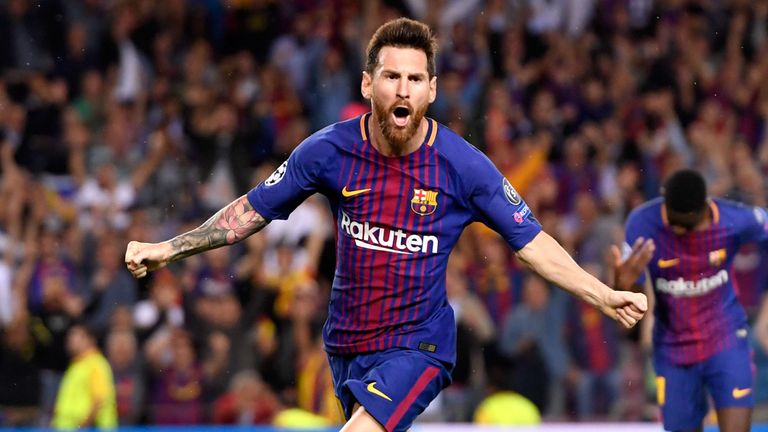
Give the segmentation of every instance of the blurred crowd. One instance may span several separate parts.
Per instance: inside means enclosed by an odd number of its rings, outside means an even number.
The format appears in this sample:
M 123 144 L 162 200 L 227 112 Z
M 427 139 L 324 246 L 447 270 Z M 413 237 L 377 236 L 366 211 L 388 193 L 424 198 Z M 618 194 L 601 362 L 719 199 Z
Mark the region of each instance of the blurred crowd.
M 768 155 L 768 1 L 762 0 L 131 0 L 0 0 L 0 330 L 0 425 L 38 425 L 50 422 L 62 376 L 74 354 L 66 342 L 70 327 L 87 326 L 112 369 L 120 424 L 269 424 L 292 408 L 334 424 L 341 421 L 320 336 L 334 270 L 334 225 L 324 197 L 313 196 L 285 221 L 277 221 L 242 243 L 187 259 L 140 280 L 133 280 L 122 263 L 127 240 L 160 241 L 195 226 L 269 175 L 307 135 L 329 124 L 368 111 L 358 91 L 366 41 L 382 22 L 403 15 L 428 22 L 439 36 L 438 95 L 428 115 L 451 127 L 489 155 L 525 199 L 543 225 L 589 270 L 610 284 L 609 246 L 623 242 L 622 224 L 630 209 L 656 195 L 665 176 L 683 166 L 704 172 L 711 194 L 765 207 Z M 421 417 L 425 421 L 481 421 L 493 413 L 475 413 L 482 400 L 498 392 L 513 391 L 531 401 L 546 420 L 656 420 L 648 328 L 625 332 L 599 313 L 524 270 L 501 238 L 480 225 L 469 227 L 451 258 L 446 284 L 460 330 L 454 382 Z M 761 313 L 762 292 L 768 281 L 768 252 L 757 245 L 745 247 L 735 260 L 740 299 L 754 320 L 759 405 L 768 402 L 768 363 L 762 347 L 768 347 L 768 313 Z

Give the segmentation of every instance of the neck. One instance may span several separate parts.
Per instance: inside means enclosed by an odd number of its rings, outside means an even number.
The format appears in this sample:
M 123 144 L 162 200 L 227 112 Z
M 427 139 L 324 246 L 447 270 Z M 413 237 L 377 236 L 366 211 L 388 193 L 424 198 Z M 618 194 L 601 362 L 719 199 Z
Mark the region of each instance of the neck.
M 73 357 L 76 361 L 85 357 L 96 350 L 95 349 L 94 347 L 90 347 L 85 349 Z
M 709 227 L 713 220 L 712 210 L 709 204 L 708 204 L 706 209 L 705 216 L 693 229 L 695 231 L 700 231 L 705 230 Z
M 375 112 L 374 111 L 369 119 L 370 143 L 383 155 L 389 157 L 398 157 L 407 155 L 416 151 L 422 144 L 426 138 L 428 126 L 426 117 L 422 117 L 416 132 L 407 142 L 402 145 L 393 144 L 389 140 L 385 138 L 381 129 Z

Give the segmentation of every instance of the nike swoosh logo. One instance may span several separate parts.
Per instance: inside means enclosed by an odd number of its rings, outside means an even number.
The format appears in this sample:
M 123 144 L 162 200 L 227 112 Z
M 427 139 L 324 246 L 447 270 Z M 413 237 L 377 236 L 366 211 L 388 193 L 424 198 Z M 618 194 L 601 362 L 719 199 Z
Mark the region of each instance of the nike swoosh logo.
M 679 262 L 679 258 L 675 258 L 671 259 L 659 259 L 657 263 L 659 268 L 663 269 L 668 268 L 675 266 L 680 263 Z
M 747 388 L 741 389 L 737 387 L 738 388 L 734 388 L 732 392 L 732 396 L 736 399 L 740 399 L 750 394 L 751 392 L 751 388 Z
M 349 190 L 348 191 L 346 186 L 344 186 L 341 192 L 342 192 L 342 196 L 346 198 L 351 197 L 365 193 L 370 191 L 371 189 L 369 188 L 365 189 L 353 190 Z
M 379 390 L 375 388 L 375 386 L 376 382 L 372 382 L 368 384 L 367 389 L 369 392 L 381 397 L 391 402 L 392 402 L 392 399 L 390 398 L 385 394 Z

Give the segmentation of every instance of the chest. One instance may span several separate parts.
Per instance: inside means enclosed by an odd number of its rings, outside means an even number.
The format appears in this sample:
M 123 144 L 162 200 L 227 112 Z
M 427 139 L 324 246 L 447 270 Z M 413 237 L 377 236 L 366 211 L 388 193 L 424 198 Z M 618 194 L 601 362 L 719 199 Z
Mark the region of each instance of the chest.
M 347 217 L 356 221 L 366 221 L 408 229 L 416 229 L 439 223 L 448 216 L 460 213 L 460 207 L 456 192 L 447 170 L 437 158 L 432 158 L 427 154 L 401 159 L 358 157 L 349 162 L 347 167 L 342 167 L 333 183 L 333 195 L 341 218 Z
M 651 263 L 651 269 L 662 275 L 673 276 L 698 275 L 702 276 L 721 270 L 732 262 L 736 252 L 733 237 L 723 230 L 709 230 L 696 235 L 682 236 L 676 236 L 670 233 L 663 234 L 656 240 L 656 252 Z

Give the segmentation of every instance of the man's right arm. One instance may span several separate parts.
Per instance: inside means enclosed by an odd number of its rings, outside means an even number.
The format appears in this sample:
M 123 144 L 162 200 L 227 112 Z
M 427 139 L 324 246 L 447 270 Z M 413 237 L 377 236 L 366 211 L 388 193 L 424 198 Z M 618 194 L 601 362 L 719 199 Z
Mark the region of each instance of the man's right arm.
M 267 225 L 268 221 L 253 209 L 245 194 L 220 210 L 200 226 L 192 230 L 161 243 L 144 243 L 132 241 L 128 244 L 125 257 L 126 265 L 133 275 L 138 278 L 144 277 L 148 271 L 153 271 L 163 267 L 169 263 L 202 252 L 238 242 L 247 237 L 257 232 Z

